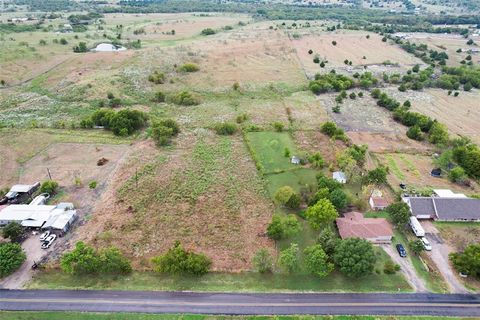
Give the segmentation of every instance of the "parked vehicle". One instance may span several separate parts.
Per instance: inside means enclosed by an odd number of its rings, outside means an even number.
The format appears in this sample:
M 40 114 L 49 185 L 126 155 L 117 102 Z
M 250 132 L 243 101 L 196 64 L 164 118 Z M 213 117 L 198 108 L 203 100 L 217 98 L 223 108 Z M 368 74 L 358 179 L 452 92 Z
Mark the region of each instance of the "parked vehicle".
M 56 238 L 56 236 L 57 235 L 53 234 L 46 238 L 46 239 L 43 243 L 41 247 L 43 249 L 48 249 L 52 244 Z
M 46 241 L 46 240 L 50 235 L 50 231 L 48 231 L 44 232 L 44 233 L 40 235 L 40 241 L 42 242 Z
M 422 237 L 421 240 L 425 250 L 427 251 L 431 251 L 432 249 L 432 247 L 429 241 L 424 237 Z
M 407 254 L 405 249 L 402 244 L 398 244 L 397 243 L 396 248 L 401 258 L 402 257 L 407 257 Z
M 425 232 L 423 228 L 417 219 L 417 218 L 412 216 L 409 220 L 409 224 L 412 230 L 417 237 L 423 237 L 425 236 Z

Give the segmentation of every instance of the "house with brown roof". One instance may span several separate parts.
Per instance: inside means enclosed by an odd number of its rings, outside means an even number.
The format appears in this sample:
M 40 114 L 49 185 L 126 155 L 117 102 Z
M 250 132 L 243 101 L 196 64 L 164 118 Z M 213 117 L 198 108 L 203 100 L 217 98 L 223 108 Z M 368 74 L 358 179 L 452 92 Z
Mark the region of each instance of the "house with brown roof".
M 369 204 L 372 209 L 376 211 L 380 210 L 384 210 L 389 204 L 388 202 L 385 198 L 372 195 L 369 200 Z
M 341 239 L 352 238 L 360 238 L 365 239 L 373 243 L 391 243 L 393 232 L 391 225 L 385 218 L 364 218 L 363 214 L 359 212 L 347 212 L 343 217 L 335 219 Z

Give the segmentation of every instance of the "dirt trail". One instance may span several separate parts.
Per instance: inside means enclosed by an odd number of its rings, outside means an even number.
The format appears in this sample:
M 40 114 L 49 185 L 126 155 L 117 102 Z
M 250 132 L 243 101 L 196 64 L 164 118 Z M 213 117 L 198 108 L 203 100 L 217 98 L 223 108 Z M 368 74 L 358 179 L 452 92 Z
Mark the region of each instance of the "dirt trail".
M 428 292 L 424 281 L 417 274 L 409 258 L 404 258 L 400 257 L 398 253 L 391 244 L 386 244 L 381 246 L 388 255 L 392 258 L 393 262 L 401 266 L 401 271 L 404 275 L 406 279 L 413 288 L 415 292 Z
M 432 250 L 428 253 L 431 257 L 448 286 L 451 293 L 468 293 L 469 291 L 462 285 L 461 281 L 457 278 L 457 274 L 453 269 L 449 261 L 449 254 L 453 252 L 452 248 L 444 242 L 441 237 L 439 232 L 431 222 L 432 221 L 422 221 L 422 225 L 426 232 L 426 236 L 429 241 L 432 245 Z

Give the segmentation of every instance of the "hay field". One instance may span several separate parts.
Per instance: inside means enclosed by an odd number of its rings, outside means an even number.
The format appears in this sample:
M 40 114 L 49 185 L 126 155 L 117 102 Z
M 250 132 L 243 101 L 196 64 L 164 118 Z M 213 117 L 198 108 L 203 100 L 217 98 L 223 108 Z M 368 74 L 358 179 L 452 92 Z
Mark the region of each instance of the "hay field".
M 311 75 L 321 71 L 319 65 L 313 62 L 313 58 L 318 55 L 320 59 L 328 61 L 324 69 L 329 70 L 332 68 L 337 68 L 349 70 L 359 66 L 380 64 L 388 60 L 394 63 L 398 63 L 407 68 L 415 64 L 422 62 L 395 45 L 382 42 L 380 36 L 373 33 L 341 30 L 335 32 L 323 33 L 316 35 L 305 35 L 298 39 L 291 39 L 292 45 L 295 49 L 301 63 L 306 72 Z M 345 58 L 352 61 L 352 66 L 346 66 L 344 63 Z M 332 45 L 332 41 L 337 41 L 336 45 Z M 307 53 L 310 49 L 314 52 L 311 54 Z M 370 39 L 365 38 L 370 34 Z

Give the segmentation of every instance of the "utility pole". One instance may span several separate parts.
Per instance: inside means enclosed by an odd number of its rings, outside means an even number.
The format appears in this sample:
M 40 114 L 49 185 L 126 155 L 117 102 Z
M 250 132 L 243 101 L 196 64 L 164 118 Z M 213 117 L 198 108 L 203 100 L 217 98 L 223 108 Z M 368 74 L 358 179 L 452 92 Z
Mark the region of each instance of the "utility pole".
M 52 180 L 51 174 L 49 168 L 47 168 L 47 172 L 49 177 L 49 180 Z

